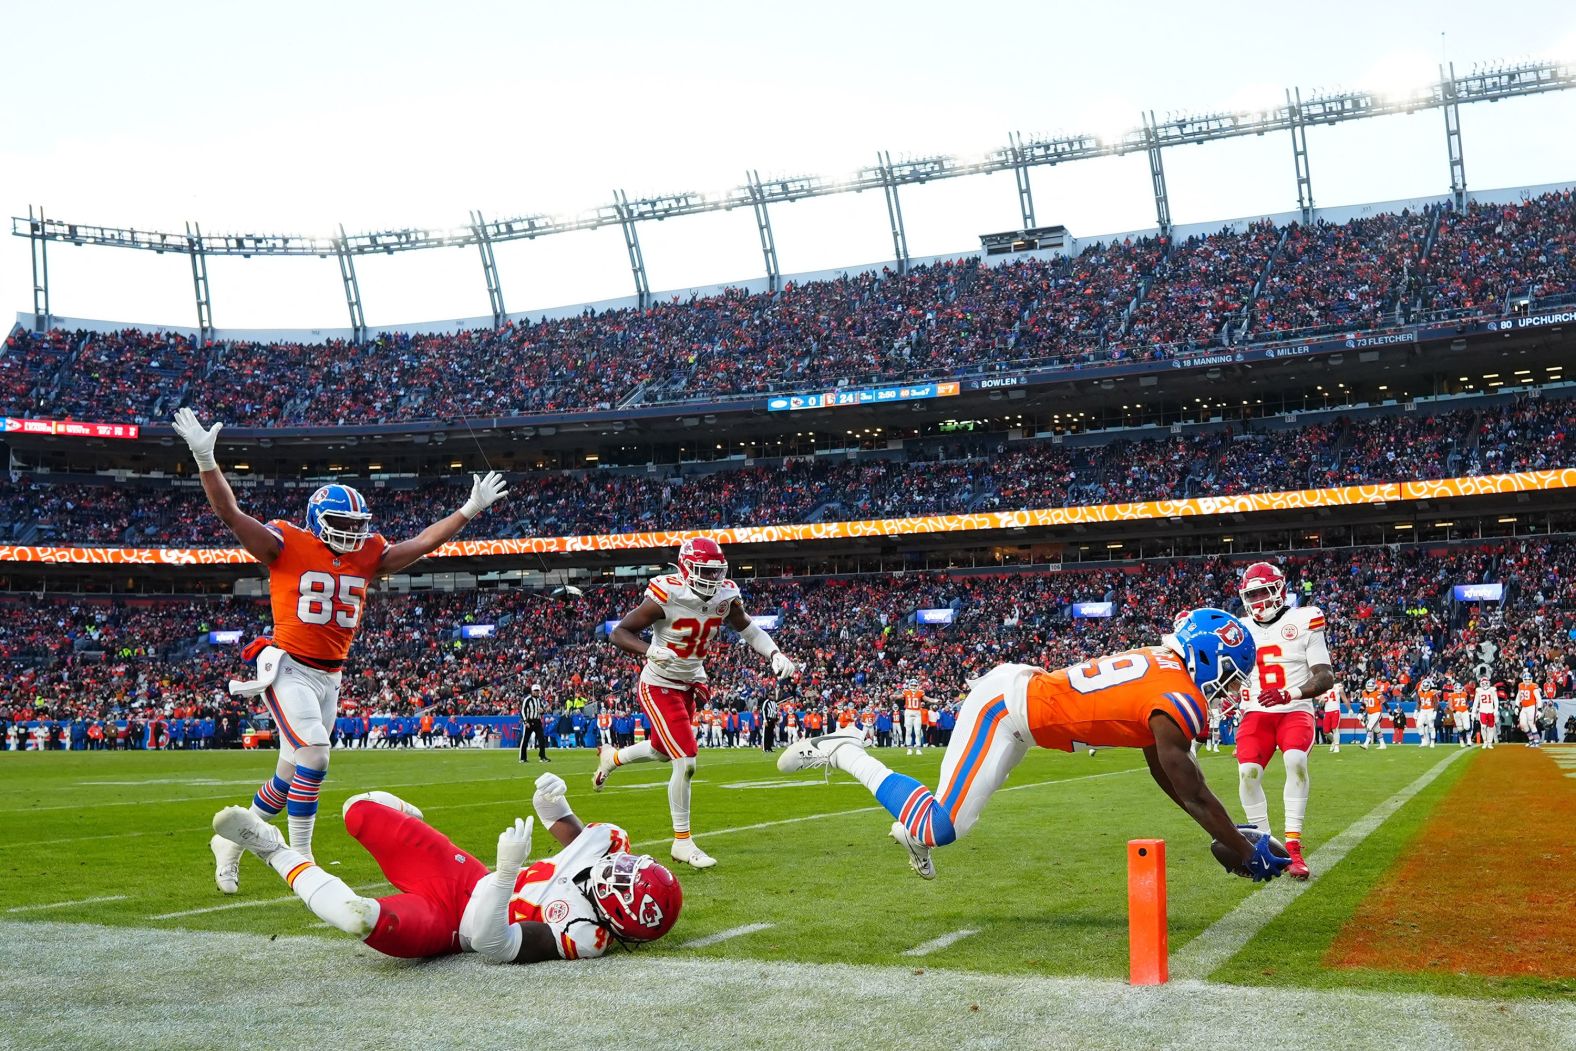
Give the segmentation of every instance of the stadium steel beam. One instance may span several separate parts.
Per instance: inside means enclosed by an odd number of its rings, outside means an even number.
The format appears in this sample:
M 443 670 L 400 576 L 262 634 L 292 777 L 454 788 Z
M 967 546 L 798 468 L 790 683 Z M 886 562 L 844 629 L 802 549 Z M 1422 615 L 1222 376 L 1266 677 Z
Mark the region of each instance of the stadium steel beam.
M 877 155 L 882 188 L 884 193 L 891 229 L 898 272 L 903 275 L 908 269 L 909 257 L 898 191 L 898 183 L 893 172 L 889 153 L 882 152 Z
M 199 340 L 205 343 L 214 328 L 213 323 L 208 275 L 200 226 L 193 222 L 186 222 L 186 242 L 191 265 L 198 318 Z
M 1291 128 L 1297 184 L 1298 206 L 1304 226 L 1312 222 L 1314 206 L 1306 140 L 1306 124 L 1303 118 L 1300 89 L 1288 89 L 1286 93 L 1288 111 L 1292 119 Z
M 499 330 L 504 324 L 506 312 L 493 250 L 492 241 L 480 212 L 473 210 L 470 214 L 484 271 L 494 328 Z
M 1028 167 L 1020 133 L 1010 132 L 1008 149 L 1014 161 L 1013 169 L 1024 230 L 1034 229 L 1036 225 L 1033 200 Z
M 1450 172 L 1451 193 L 1457 209 L 1465 207 L 1466 182 L 1464 171 L 1464 161 L 1460 131 L 1459 95 L 1452 62 L 1447 73 L 1445 67 L 1441 66 L 1441 87 L 1445 100 L 1443 108 L 1445 123 Z
M 1458 105 L 1576 88 L 1576 63 L 1529 62 L 1489 67 L 1409 92 L 1387 93 L 1360 91 L 1326 93 L 1266 110 L 1174 115 L 1110 137 L 1082 134 L 1017 140 L 1016 149 L 1005 147 L 971 158 L 940 155 L 892 163 L 888 157 L 841 180 L 799 175 L 759 181 L 760 203 L 771 205 L 837 194 L 879 189 L 894 196 L 898 186 L 1148 151 L 1155 169 L 1159 150 L 1172 146 L 1289 131 L 1299 120 L 1304 127 L 1444 108 L 1451 128 L 1458 128 Z M 624 225 L 628 244 L 634 223 L 753 206 L 757 200 L 747 185 L 711 195 L 690 192 L 617 202 L 571 216 L 527 215 L 445 230 L 410 228 L 359 234 L 340 238 L 273 234 L 203 235 L 203 250 L 209 255 L 326 255 L 343 250 L 349 256 L 477 244 L 483 235 L 496 242 Z M 45 220 L 40 215 L 38 236 L 47 240 L 158 251 L 183 248 L 182 235 Z M 1455 180 L 1464 195 L 1464 179 L 1459 168 L 1459 136 L 1453 133 Z M 13 217 L 13 235 L 30 236 L 29 220 Z
M 779 290 L 781 275 L 764 191 L 757 171 L 751 169 L 747 174 L 747 182 L 762 249 L 768 282 L 768 291 L 774 294 Z
M 48 238 L 42 234 L 45 220 L 42 207 L 37 208 L 36 216 L 34 206 L 29 206 L 28 229 L 32 263 L 34 331 L 39 334 L 47 332 L 50 326 L 50 313 L 47 250 Z
M 1153 111 L 1144 115 L 1146 146 L 1155 200 L 1158 229 L 1163 236 L 1169 235 L 1171 226 L 1169 204 L 1159 138 L 1155 125 Z
M 352 253 L 348 250 L 347 243 L 348 239 L 341 224 L 340 229 L 340 237 L 331 241 L 338 261 L 351 324 L 353 342 L 358 345 L 364 342 L 366 331 L 364 315 Z
M 632 208 L 624 191 L 614 190 L 615 206 L 623 233 L 636 288 L 638 307 L 643 310 L 649 305 L 650 295 L 649 283 L 635 223 L 638 217 L 634 208 Z

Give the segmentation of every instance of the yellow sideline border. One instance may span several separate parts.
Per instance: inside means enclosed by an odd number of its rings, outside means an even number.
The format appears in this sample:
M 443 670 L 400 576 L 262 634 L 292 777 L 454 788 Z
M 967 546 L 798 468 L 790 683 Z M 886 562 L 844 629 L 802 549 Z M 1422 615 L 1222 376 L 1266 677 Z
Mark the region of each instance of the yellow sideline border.
M 1350 506 L 1507 493 L 1557 490 L 1576 487 L 1576 467 L 1428 481 L 1388 482 L 1328 488 L 1026 510 L 698 530 L 672 530 L 560 537 L 533 537 L 458 541 L 445 544 L 429 558 L 478 557 L 605 551 L 639 551 L 677 547 L 686 537 L 704 534 L 724 544 L 756 544 L 870 537 L 889 537 L 1018 528 L 1139 521 L 1201 515 L 1247 514 L 1330 506 Z M 0 545 L 0 562 L 29 562 L 92 565 L 217 565 L 253 563 L 253 558 L 240 548 L 138 548 Z

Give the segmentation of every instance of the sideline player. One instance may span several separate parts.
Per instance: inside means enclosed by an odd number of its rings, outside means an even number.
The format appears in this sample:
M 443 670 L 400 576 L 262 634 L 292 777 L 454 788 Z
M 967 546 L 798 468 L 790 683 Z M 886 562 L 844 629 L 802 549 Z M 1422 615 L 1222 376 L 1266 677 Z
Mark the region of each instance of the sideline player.
M 697 709 L 708 704 L 710 693 L 704 661 L 724 623 L 768 662 L 777 679 L 791 678 L 797 667 L 745 612 L 737 585 L 727 577 L 728 564 L 718 543 L 706 537 L 693 537 L 684 541 L 677 555 L 678 573 L 649 581 L 641 604 L 622 619 L 610 636 L 620 649 L 646 658 L 638 686 L 638 700 L 652 727 L 649 740 L 623 749 L 600 749 L 592 787 L 599 792 L 613 770 L 628 763 L 659 761 L 672 763 L 668 792 L 674 834 L 670 857 L 701 869 L 717 863 L 694 842 L 690 829 L 691 781 L 698 751 L 692 720 Z M 640 637 L 647 628 L 653 634 L 649 643 Z
M 1418 688 L 1418 703 L 1415 715 L 1417 729 L 1419 733 L 1419 747 L 1435 748 L 1436 728 L 1436 720 L 1440 699 L 1440 691 L 1432 677 L 1425 677 Z
M 1341 721 L 1344 707 L 1343 702 L 1344 687 L 1337 681 L 1321 698 L 1322 708 L 1323 730 L 1331 753 L 1340 753 Z
M 1497 741 L 1498 731 L 1498 692 L 1490 679 L 1485 676 L 1477 685 L 1474 696 L 1474 709 L 1478 716 L 1482 744 L 1485 749 L 1493 749 Z
M 1286 579 L 1280 568 L 1262 561 L 1245 570 L 1239 594 L 1248 616 L 1244 621 L 1256 645 L 1256 661 L 1241 708 L 1243 713 L 1236 737 L 1240 800 L 1248 821 L 1266 835 L 1272 833 L 1262 778 L 1277 749 L 1281 752 L 1286 773 L 1283 795 L 1286 847 L 1292 859 L 1286 873 L 1297 880 L 1310 878 L 1300 844 L 1310 790 L 1308 755 L 1314 740 L 1314 698 L 1334 688 L 1335 681 L 1325 637 L 1326 618 L 1317 606 L 1291 607 L 1285 603 Z
M 1204 608 L 1183 615 L 1159 646 L 1126 651 L 1053 672 L 1019 664 L 1002 664 L 971 683 L 942 762 L 939 786 L 934 795 L 916 779 L 893 771 L 865 751 L 861 735 L 840 731 L 800 743 L 784 753 L 777 765 L 785 773 L 830 765 L 856 778 L 895 819 L 889 835 L 909 852 L 911 866 L 923 879 L 935 878 L 931 847 L 949 844 L 970 831 L 990 799 L 1033 744 L 1071 752 L 1076 745 L 1141 748 L 1158 787 L 1216 840 L 1235 849 L 1239 864 L 1231 871 L 1259 880 L 1274 878 L 1290 860 L 1272 855 L 1268 836 L 1245 837 L 1207 785 L 1188 744 L 1205 732 L 1209 703 L 1235 690 L 1253 665 L 1254 642 L 1239 620 L 1221 610 Z
M 347 832 L 368 850 L 398 894 L 366 899 L 284 842 L 278 831 L 246 808 L 228 807 L 215 816 L 214 829 L 227 840 L 250 850 L 272 867 L 316 916 L 387 956 L 418 959 L 473 951 L 490 963 L 524 963 L 603 956 L 612 942 L 635 943 L 659 939 L 674 926 L 682 907 L 682 889 L 669 871 L 652 858 L 628 853 L 628 836 L 613 824 L 583 824 L 567 804 L 563 779 L 549 772 L 537 779 L 533 803 L 537 817 L 563 848 L 558 854 L 527 866 L 533 821 L 517 819 L 498 837 L 496 869 L 492 871 L 423 820 L 419 810 L 390 793 L 377 791 L 352 796 L 343 807 Z
M 231 682 L 232 694 L 263 697 L 280 734 L 276 772 L 254 795 L 251 812 L 266 822 L 286 810 L 291 848 L 310 859 L 319 794 L 331 755 L 329 730 L 336 717 L 343 666 L 360 623 L 368 590 L 375 578 L 405 569 L 457 535 L 470 520 L 507 494 L 503 477 L 496 472 L 474 477 L 470 497 L 458 511 L 431 525 L 412 539 L 391 543 L 371 529 L 372 516 L 360 493 L 347 485 L 322 485 L 308 501 L 305 529 L 277 519 L 264 524 L 242 511 L 214 456 L 222 422 L 204 430 L 191 408 L 180 408 L 172 426 L 190 448 L 211 507 L 251 556 L 268 568 L 274 635 L 250 643 L 245 656 L 256 660 L 257 678 L 247 683 Z M 210 841 L 219 891 L 237 893 L 240 849 L 217 835 Z
M 1368 751 L 1371 740 L 1377 740 L 1379 750 L 1385 750 L 1387 746 L 1381 728 L 1384 692 L 1377 680 L 1369 677 L 1360 695 L 1363 708 L 1364 735 L 1361 747 Z
M 904 682 L 900 692 L 903 705 L 903 744 L 906 750 L 905 754 L 922 755 L 925 738 L 926 707 L 938 707 L 942 702 L 927 696 L 918 678 L 910 675 Z
M 1539 688 L 1530 675 L 1524 673 L 1517 687 L 1518 713 L 1518 728 L 1526 735 L 1526 748 L 1540 748 L 1542 743 L 1537 720 L 1542 699 Z

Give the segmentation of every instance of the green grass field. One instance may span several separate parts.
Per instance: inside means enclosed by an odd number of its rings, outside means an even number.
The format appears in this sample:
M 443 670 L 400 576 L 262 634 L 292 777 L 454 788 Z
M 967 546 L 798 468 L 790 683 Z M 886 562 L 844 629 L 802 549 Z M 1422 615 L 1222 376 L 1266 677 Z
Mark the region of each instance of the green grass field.
M 1030 753 L 969 838 L 937 853 L 938 879 L 919 881 L 884 832 L 890 820 L 857 784 L 840 775 L 785 778 L 757 751 L 703 752 L 692 807 L 697 840 L 720 861 L 708 872 L 674 867 L 685 889 L 684 913 L 675 932 L 660 944 L 594 964 L 489 969 L 474 959 L 396 965 L 319 925 L 265 865 L 243 858 L 241 894 L 226 898 L 213 887 L 208 822 L 219 806 L 247 801 L 273 757 L 240 753 L 0 754 L 5 800 L 0 858 L 6 892 L 0 994 L 8 1004 L 39 1003 L 40 1012 L 21 1011 L 22 1030 L 0 1030 L 0 1046 L 217 1046 L 217 990 L 247 985 L 251 967 L 293 978 L 292 1002 L 309 1004 L 312 983 L 378 975 L 411 990 L 470 989 L 479 998 L 552 984 L 637 1017 L 650 1006 L 618 1001 L 648 983 L 688 974 L 691 985 L 729 990 L 719 1003 L 684 995 L 692 1021 L 736 1003 L 785 1021 L 840 990 L 910 978 L 915 997 L 876 989 L 866 1020 L 897 1004 L 898 1019 L 925 1013 L 939 994 L 921 989 L 945 976 L 951 990 L 984 982 L 957 1037 L 992 1038 L 991 998 L 1030 997 L 1042 1013 L 1067 1000 L 1045 1023 L 1077 1033 L 1081 1007 L 1110 996 L 1173 996 L 1226 982 L 1278 1012 L 1291 999 L 1344 990 L 1373 1007 L 1418 993 L 1436 1008 L 1455 998 L 1496 998 L 1499 1012 L 1568 1021 L 1571 1029 L 1527 1030 L 1517 1047 L 1576 1046 L 1576 1013 L 1558 1014 L 1576 994 L 1576 976 L 1565 982 L 1329 970 L 1320 960 L 1364 894 L 1412 842 L 1435 803 L 1479 754 L 1401 749 L 1313 756 L 1314 795 L 1306 837 L 1317 873 L 1312 883 L 1259 886 L 1220 873 L 1199 830 L 1151 783 L 1137 752 Z M 335 753 L 317 832 L 317 861 L 372 895 L 386 890 L 374 862 L 344 833 L 338 806 L 353 792 L 386 787 L 421 807 L 432 823 L 490 864 L 497 832 L 516 815 L 528 815 L 536 764 L 520 766 L 511 751 Z M 1127 990 L 1125 840 L 1166 839 L 1174 991 Z M 601 795 L 590 792 L 591 752 L 558 753 L 550 769 L 566 778 L 580 816 L 622 824 L 638 845 L 665 860 L 668 829 L 664 766 L 625 767 Z M 143 1032 L 61 1030 L 57 1023 L 83 1000 L 117 1019 L 153 1009 L 193 1023 Z M 763 1026 L 734 1031 L 712 1018 L 690 1029 L 693 1046 L 776 1046 Z M 154 983 L 206 960 L 189 978 L 202 989 L 125 998 L 128 964 Z M 808 1046 L 908 1046 L 902 1022 L 892 1034 L 821 1033 Z M 1235 762 L 1224 752 L 1201 758 L 1209 780 L 1235 812 Z M 885 753 L 891 766 L 934 782 L 940 753 L 914 758 Z M 1320 850 L 1334 839 L 1343 856 L 1330 871 L 1319 871 Z M 1091 1046 L 1122 1046 L 1128 1036 L 1098 1028 Z M 398 1046 L 416 1030 L 393 1027 L 389 1041 L 338 1046 Z M 1280 812 L 1278 763 L 1268 779 L 1273 816 Z M 928 952 L 925 944 L 962 931 L 973 932 Z M 72 945 L 70 968 L 53 960 L 63 945 Z M 1357 1047 L 1378 1030 L 1350 1033 Z

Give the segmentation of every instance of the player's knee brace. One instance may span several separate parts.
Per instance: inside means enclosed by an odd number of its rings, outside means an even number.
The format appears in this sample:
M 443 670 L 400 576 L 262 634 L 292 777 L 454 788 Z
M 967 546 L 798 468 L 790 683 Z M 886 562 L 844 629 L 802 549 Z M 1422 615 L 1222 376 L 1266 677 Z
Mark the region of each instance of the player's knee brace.
M 1288 780 L 1306 785 L 1309 777 L 1308 758 L 1306 751 L 1295 750 L 1282 753 Z
M 1257 786 L 1262 780 L 1264 768 L 1257 763 L 1241 763 L 1238 767 L 1240 781 L 1244 785 L 1250 784 Z
M 683 775 L 686 779 L 693 779 L 696 762 L 696 757 L 679 756 L 671 761 L 675 764 L 675 769 L 682 771 Z

